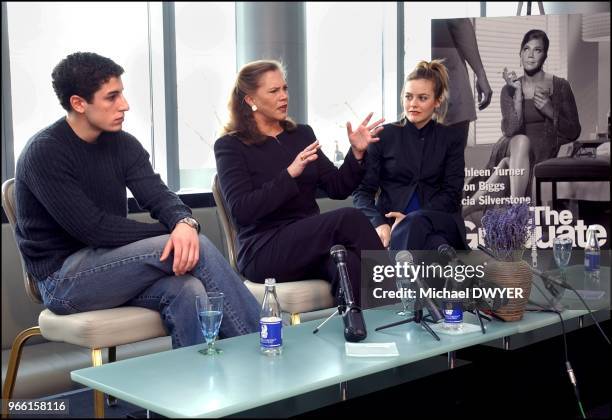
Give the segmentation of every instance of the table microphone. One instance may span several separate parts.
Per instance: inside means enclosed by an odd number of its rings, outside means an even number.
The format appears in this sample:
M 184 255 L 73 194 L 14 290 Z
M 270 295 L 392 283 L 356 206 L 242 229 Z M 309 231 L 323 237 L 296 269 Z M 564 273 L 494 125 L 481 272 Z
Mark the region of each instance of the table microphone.
M 419 294 L 423 300 L 434 322 L 436 322 L 444 318 L 440 311 L 431 298 L 423 293 L 424 287 L 420 279 L 415 274 L 414 281 L 417 286 Z M 404 264 L 413 265 L 414 263 L 413 256 L 408 250 L 404 250 L 400 251 L 396 254 L 395 260 L 397 263 Z
M 561 299 L 561 292 L 554 286 L 559 286 L 567 289 L 571 289 L 571 286 L 564 281 L 560 279 L 556 279 L 551 277 L 546 273 L 531 266 L 529 266 L 530 270 L 541 278 L 543 282 L 545 287 L 555 299 Z
M 344 246 L 340 245 L 335 245 L 330 249 L 330 254 L 337 267 L 340 279 L 341 294 L 344 301 L 345 310 L 341 314 L 344 324 L 344 335 L 346 340 L 350 342 L 357 342 L 367 338 L 367 332 L 364 318 L 361 309 L 353 300 L 352 290 L 346 265 L 346 250 Z
M 463 266 L 469 266 L 458 257 L 455 249 L 450 245 L 445 243 L 440 245 L 437 250 L 440 255 L 449 259 L 449 264 Z M 458 287 L 463 281 L 454 280 L 457 284 Z M 468 287 L 466 284 L 462 285 L 462 290 Z
M 468 305 L 468 310 L 478 309 L 483 310 L 495 310 L 503 305 L 507 304 L 507 298 L 498 297 L 496 296 L 489 300 L 481 298 L 478 299 L 472 298 L 467 301 Z M 441 244 L 437 250 L 440 255 L 449 259 L 449 263 L 453 265 L 470 266 L 459 258 L 455 249 L 448 244 Z M 457 283 L 458 289 L 463 290 L 471 288 L 493 288 L 496 286 L 494 283 L 473 277 L 472 276 L 469 282 L 460 282 L 453 280 Z M 485 251 L 489 256 L 490 254 L 487 249 Z
M 437 250 L 439 254 L 449 259 L 451 263 L 456 264 L 462 265 L 466 265 L 462 260 L 458 258 L 456 250 L 451 246 L 448 244 L 441 244 L 438 248 Z
M 448 277 L 444 274 L 444 267 L 439 264 L 440 263 L 434 262 L 429 265 L 433 268 L 435 274 L 435 270 L 440 266 L 441 278 L 444 282 L 443 289 L 446 290 L 455 291 L 453 290 L 458 290 L 458 286 L 457 282 L 453 279 Z

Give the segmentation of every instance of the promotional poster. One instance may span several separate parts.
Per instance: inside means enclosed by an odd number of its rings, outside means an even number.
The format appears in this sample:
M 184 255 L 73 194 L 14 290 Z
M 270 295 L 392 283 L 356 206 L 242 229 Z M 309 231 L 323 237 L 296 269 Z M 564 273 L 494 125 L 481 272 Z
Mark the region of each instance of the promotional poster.
M 593 15 L 564 15 L 445 19 L 432 19 L 432 58 L 444 59 L 450 78 L 449 104 L 445 124 L 470 124 L 465 153 L 465 180 L 462 209 L 469 245 L 474 250 L 482 241 L 481 218 L 487 209 L 506 204 L 528 203 L 534 212 L 534 236 L 538 249 L 551 249 L 554 238 L 562 236 L 572 238 L 576 247 L 585 248 L 587 226 L 595 224 L 601 248 L 609 248 L 610 191 L 609 180 L 610 164 L 609 124 L 610 118 L 610 78 L 609 12 Z M 543 178 L 564 180 L 571 174 L 573 182 L 544 182 Z M 600 24 L 607 36 L 595 30 Z M 538 183 L 541 189 L 538 197 Z

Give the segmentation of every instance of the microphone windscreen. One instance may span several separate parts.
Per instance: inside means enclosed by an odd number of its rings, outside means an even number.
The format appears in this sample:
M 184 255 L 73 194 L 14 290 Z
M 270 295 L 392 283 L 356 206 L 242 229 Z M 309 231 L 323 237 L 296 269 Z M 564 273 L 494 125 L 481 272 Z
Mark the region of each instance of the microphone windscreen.
M 346 252 L 346 248 L 342 245 L 334 245 L 330 250 L 330 254 L 332 255 L 338 252 Z
M 403 263 L 413 264 L 414 260 L 412 255 L 409 251 L 405 250 L 404 250 L 397 252 L 395 259 L 396 262 Z
M 438 253 L 443 256 L 447 257 L 451 259 L 455 259 L 457 255 L 455 249 L 451 246 L 447 244 L 441 244 L 438 248 Z
M 330 254 L 333 260 L 336 264 L 345 262 L 346 254 L 346 248 L 342 245 L 334 245 L 330 250 Z

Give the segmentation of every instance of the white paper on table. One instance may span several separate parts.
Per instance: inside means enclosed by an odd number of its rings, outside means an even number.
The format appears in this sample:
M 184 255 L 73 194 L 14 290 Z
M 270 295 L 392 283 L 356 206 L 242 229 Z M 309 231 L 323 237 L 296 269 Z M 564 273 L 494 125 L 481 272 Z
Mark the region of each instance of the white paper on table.
M 482 332 L 480 325 L 475 325 L 463 322 L 461 329 L 457 330 L 449 329 L 444 328 L 443 322 L 437 324 L 431 325 L 432 330 L 437 333 L 441 334 L 452 335 L 461 335 L 476 332 Z
M 395 342 L 387 343 L 352 343 L 346 342 L 345 347 L 346 355 L 354 357 L 381 357 L 400 356 Z

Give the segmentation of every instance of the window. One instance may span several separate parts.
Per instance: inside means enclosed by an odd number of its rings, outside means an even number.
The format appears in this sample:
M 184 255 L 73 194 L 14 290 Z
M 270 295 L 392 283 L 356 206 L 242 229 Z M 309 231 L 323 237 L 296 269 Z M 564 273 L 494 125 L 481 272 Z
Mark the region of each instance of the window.
M 384 116 L 389 123 L 397 118 L 396 101 L 399 96 L 396 79 L 395 3 L 314 3 L 308 2 L 306 6 L 308 119 L 327 157 L 339 165 L 350 146 L 346 133 L 346 122 L 350 121 L 354 126 L 360 123 L 369 112 L 374 112 L 373 121 Z
M 125 72 L 122 78 L 130 107 L 123 128 L 135 136 L 150 154 L 154 168 L 165 181 L 167 172 L 164 89 L 164 53 L 162 3 L 14 3 L 7 4 L 14 144 L 14 153 L 17 158 L 30 137 L 65 114 L 51 86 L 51 72 L 55 65 L 68 54 L 78 51 L 92 51 L 112 59 L 124 68 Z M 212 145 L 226 116 L 226 104 L 236 70 L 235 53 L 235 30 L 234 3 L 176 3 L 175 8 L 178 121 L 178 139 L 168 139 L 179 144 L 179 162 L 169 163 L 180 168 L 181 193 L 196 190 L 209 192 L 212 178 L 216 171 Z M 87 28 L 82 31 L 75 32 L 75 28 Z
M 219 136 L 220 130 L 227 119 L 227 102 L 234 82 L 236 69 L 235 2 L 223 3 L 175 3 L 178 122 L 179 146 L 180 189 L 182 193 L 196 191 L 209 191 L 216 169 L 213 147 L 214 142 Z
M 125 95 L 131 107 L 124 124 L 124 129 L 137 137 L 148 151 L 152 153 L 149 57 L 147 3 L 120 3 L 120 11 L 118 3 L 46 3 L 8 2 L 7 7 L 11 78 L 12 109 L 15 161 L 20 154 L 28 139 L 40 130 L 65 115 L 51 85 L 51 71 L 58 62 L 71 53 L 78 51 L 91 51 L 112 59 L 124 68 L 125 72 L 122 78 L 125 89 Z
M 411 71 L 420 60 L 431 60 L 431 19 L 440 19 L 464 17 L 475 17 L 480 16 L 480 2 L 404 2 L 405 8 L 404 12 L 405 20 L 405 47 L 404 68 L 406 76 Z
M 501 2 L 493 1 L 495 2 L 488 1 L 490 2 L 486 2 L 486 17 L 502 17 L 515 16 L 517 15 L 518 5 L 519 2 Z M 531 15 L 539 15 L 539 8 L 536 2 L 532 2 L 531 11 Z M 527 13 L 528 2 L 522 2 L 521 15 L 526 15 Z

